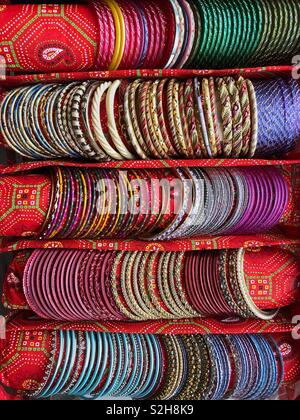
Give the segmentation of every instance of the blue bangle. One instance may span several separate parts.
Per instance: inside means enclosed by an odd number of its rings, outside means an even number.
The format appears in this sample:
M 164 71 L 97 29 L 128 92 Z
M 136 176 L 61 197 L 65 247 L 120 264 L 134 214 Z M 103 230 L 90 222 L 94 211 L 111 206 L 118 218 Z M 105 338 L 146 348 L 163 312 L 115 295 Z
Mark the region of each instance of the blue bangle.
M 150 363 L 151 369 L 148 375 L 148 380 L 141 391 L 139 392 L 137 397 L 138 399 L 149 398 L 156 386 L 158 379 L 160 371 L 160 354 L 158 346 L 156 337 L 152 335 L 146 335 L 145 337 L 147 341 L 150 352 Z
M 115 369 L 115 362 L 116 364 L 115 355 L 115 348 L 113 342 L 112 336 L 111 334 L 107 334 L 108 343 L 110 354 L 109 372 L 106 380 L 104 386 L 103 386 L 101 391 L 97 392 L 96 397 L 96 398 L 100 398 L 106 395 L 106 392 L 110 385 L 112 381 Z
M 69 393 L 71 395 L 77 395 L 78 390 L 80 389 L 81 385 L 84 380 L 89 364 L 89 362 L 91 354 L 91 343 L 90 336 L 88 332 L 85 332 L 85 342 L 86 346 L 85 351 L 85 355 L 84 362 L 81 373 L 76 383 Z
M 59 348 L 59 352 L 58 359 L 56 363 L 56 367 L 52 377 L 49 383 L 46 387 L 38 396 L 38 398 L 42 398 L 46 397 L 52 386 L 60 369 L 63 360 L 65 345 L 64 333 L 61 329 L 60 333 Z
M 68 364 L 70 367 L 70 356 L 71 352 L 74 348 L 72 345 L 71 335 L 70 331 L 65 331 L 64 333 L 66 342 L 66 346 L 64 354 L 64 362 L 62 367 L 60 371 L 60 376 L 59 376 L 55 385 L 54 388 L 45 395 L 45 397 L 48 397 L 59 394 L 64 385 L 68 378 L 69 377 L 64 374 L 69 370 L 68 368 Z
M 275 395 L 278 391 L 280 387 L 281 387 L 284 380 L 285 369 L 283 356 L 277 343 L 273 337 L 268 335 L 268 339 L 271 344 L 272 344 L 273 348 L 273 352 L 272 352 L 274 356 L 276 365 L 277 373 L 276 383 L 273 390 L 272 395 Z M 279 365 L 279 369 L 281 370 L 278 370 L 278 363 Z
M 139 359 L 140 353 L 138 346 L 138 336 L 135 334 L 131 335 L 130 334 L 131 343 L 132 341 L 133 364 L 133 368 L 131 371 L 131 377 L 130 377 L 128 382 L 122 392 L 121 396 L 124 396 L 131 395 L 136 386 L 137 380 L 138 374 L 139 376 L 138 369 L 140 368 L 141 364 Z
M 109 347 L 108 340 L 108 334 L 102 332 L 101 337 L 102 344 L 101 357 L 101 368 L 99 368 L 99 372 L 96 379 L 95 383 L 91 385 L 90 389 L 88 393 L 90 395 L 94 398 L 98 398 L 98 394 L 93 395 L 97 390 L 102 380 L 108 364 Z
M 85 392 L 85 388 L 86 388 L 90 385 L 91 381 L 90 382 L 90 377 L 94 368 L 95 363 L 97 346 L 96 345 L 95 333 L 91 331 L 92 332 L 88 332 L 88 333 L 90 340 L 91 346 L 91 350 L 89 359 L 88 364 L 85 375 L 81 384 L 79 388 L 77 389 L 76 394 L 79 396 L 84 396 L 88 394 Z
M 114 396 L 116 397 L 121 396 L 123 390 L 126 384 L 126 377 L 130 368 L 129 363 L 130 359 L 129 354 L 130 351 L 129 346 L 129 342 L 128 335 L 122 334 L 121 337 L 123 340 L 123 359 L 122 368 L 123 372 L 120 376 L 119 383 L 118 387 L 114 390 Z
M 38 155 L 40 159 L 51 158 L 51 153 L 49 154 L 40 140 L 35 133 L 34 124 L 34 117 L 31 116 L 31 112 L 30 110 L 32 102 L 34 102 L 36 95 L 38 95 L 40 90 L 42 86 L 39 84 L 32 88 L 26 89 L 19 99 L 17 104 L 18 110 L 17 114 L 18 130 L 20 130 L 20 139 L 23 140 L 25 146 L 28 150 L 29 153 Z
M 115 336 L 117 343 L 115 356 L 117 364 L 116 365 L 116 371 L 114 375 L 113 381 L 109 388 L 106 391 L 106 395 L 109 396 L 116 396 L 116 393 L 118 389 L 122 386 L 121 377 L 123 376 L 124 372 L 122 373 L 124 361 L 125 351 L 124 346 L 125 348 L 124 341 L 124 334 L 115 334 Z
M 62 394 L 64 388 L 70 379 L 71 372 L 73 371 L 75 365 L 77 354 L 77 348 L 78 344 L 79 344 L 77 340 L 77 336 L 75 331 L 71 331 L 71 354 L 69 366 L 66 372 L 64 381 L 63 382 L 60 389 L 59 388 L 59 392 L 62 391 Z
M 99 381 L 99 375 L 102 358 L 103 348 L 102 341 L 102 337 L 101 333 L 95 333 L 96 337 L 96 353 L 97 357 L 96 362 L 94 367 L 94 371 L 93 375 L 90 380 L 87 384 L 85 388 L 81 391 L 82 395 L 87 396 L 91 395 L 97 385 Z
M 141 335 L 137 335 L 138 352 L 140 356 L 140 360 L 139 369 L 136 376 L 135 386 L 130 393 L 133 399 L 136 399 L 136 394 L 137 396 L 140 388 L 141 390 L 141 385 L 140 383 L 144 372 L 145 366 L 145 353 L 143 350 L 142 336 Z
M 41 152 L 39 144 L 34 143 L 34 137 L 31 133 L 28 126 L 24 122 L 24 115 L 26 111 L 23 111 L 24 108 L 28 103 L 32 95 L 39 89 L 39 85 L 25 88 L 18 94 L 14 97 L 11 103 L 9 118 L 15 124 L 16 139 L 21 147 L 25 150 L 27 154 L 31 155 L 39 159 L 44 158 L 44 156 Z

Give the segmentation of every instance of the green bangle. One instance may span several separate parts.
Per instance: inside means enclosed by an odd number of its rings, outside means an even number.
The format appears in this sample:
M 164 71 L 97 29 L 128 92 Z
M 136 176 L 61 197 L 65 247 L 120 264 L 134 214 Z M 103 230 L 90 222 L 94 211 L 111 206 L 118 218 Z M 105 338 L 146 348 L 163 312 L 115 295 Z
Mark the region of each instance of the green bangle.
M 217 13 L 219 17 L 219 22 L 220 34 L 219 43 L 217 46 L 216 57 L 215 57 L 218 67 L 223 60 L 226 53 L 228 40 L 229 39 L 228 34 L 227 21 L 227 17 L 226 13 L 222 4 L 219 0 L 215 0 L 215 6 Z
M 288 51 L 290 48 L 292 52 L 292 56 L 299 54 L 300 36 L 300 27 L 299 23 L 300 19 L 300 5 L 298 0 L 292 0 L 290 1 L 294 2 L 294 8 L 293 6 L 292 11 L 289 16 L 295 17 L 294 18 L 294 23 L 295 24 L 291 25 L 291 29 L 294 30 L 291 35 L 291 36 L 290 40 L 287 40 Z M 291 57 L 286 54 L 286 58 L 290 59 Z M 290 6 L 289 2 L 287 1 L 288 5 Z M 292 47 L 290 46 L 291 44 L 292 42 Z
M 299 53 L 300 35 L 299 21 L 300 19 L 300 9 L 299 2 L 294 0 L 289 1 L 285 0 L 282 4 L 284 9 L 284 27 L 286 32 L 282 37 L 282 48 L 280 52 L 279 52 L 282 62 L 285 63 L 290 60 L 292 56 Z M 292 52 L 291 56 L 285 52 L 290 51 Z M 298 36 L 296 35 L 298 31 Z
M 222 20 L 221 18 L 219 9 L 217 9 L 216 4 L 216 0 L 210 0 L 212 1 L 207 3 L 207 10 L 210 15 L 210 20 L 212 24 L 211 32 L 213 33 L 213 36 L 210 49 L 208 55 L 208 62 L 209 66 L 215 65 L 216 59 L 218 57 L 220 40 L 222 37 L 223 28 L 222 25 Z
M 230 37 L 226 55 L 225 58 L 225 67 L 227 63 L 229 63 L 233 64 L 233 63 L 235 56 L 235 52 L 236 44 L 238 41 L 237 34 L 237 22 L 233 4 L 233 0 L 228 0 L 225 7 L 227 12 L 228 20 L 230 23 Z
M 187 69 L 188 68 L 196 68 L 197 66 L 196 60 L 198 51 L 200 47 L 201 33 L 201 18 L 199 12 L 195 3 L 191 1 L 190 5 L 192 8 L 195 20 L 195 37 L 194 42 L 190 56 L 186 64 Z
M 263 21 L 263 31 L 261 41 L 256 52 L 256 53 L 253 58 L 253 63 L 257 64 L 257 63 L 261 64 L 261 58 L 265 55 L 268 50 L 270 41 L 270 35 L 272 31 L 272 25 L 271 12 L 269 6 L 269 5 L 266 0 L 260 0 L 257 2 L 261 5 L 262 9 Z
M 248 16 L 250 16 L 249 35 L 249 42 L 248 55 L 244 58 L 248 62 L 251 58 L 255 52 L 258 44 L 259 44 L 261 38 L 262 30 L 262 24 L 261 13 L 259 8 L 255 8 L 256 3 L 254 2 L 249 2 L 245 0 L 244 0 L 244 4 L 247 10 Z
M 200 63 L 203 65 L 206 65 L 206 51 L 208 40 L 208 35 L 209 29 L 207 24 L 208 20 L 208 16 L 206 12 L 206 6 L 203 0 L 197 0 L 197 5 L 200 16 L 201 22 L 202 22 L 201 29 L 200 43 L 198 52 L 197 57 L 197 64 Z
M 240 56 L 242 59 L 242 61 L 246 61 L 245 58 L 249 56 L 251 49 L 251 26 L 252 18 L 250 15 L 248 7 L 246 7 L 246 1 L 244 0 L 240 0 L 239 5 L 243 19 L 243 30 L 244 34 L 243 39 L 240 43 Z

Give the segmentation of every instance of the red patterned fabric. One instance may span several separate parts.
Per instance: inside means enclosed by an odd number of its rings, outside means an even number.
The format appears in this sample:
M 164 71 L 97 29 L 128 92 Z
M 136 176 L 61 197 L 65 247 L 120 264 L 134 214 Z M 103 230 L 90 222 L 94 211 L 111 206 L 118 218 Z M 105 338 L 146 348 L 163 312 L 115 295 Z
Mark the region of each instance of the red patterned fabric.
M 300 298 L 300 260 L 295 258 L 293 254 L 278 249 L 270 248 L 259 248 L 257 249 L 248 249 L 245 254 L 244 265 L 245 279 L 249 289 L 250 294 L 256 305 L 263 309 L 270 309 L 288 306 Z
M 0 48 L 0 55 L 4 56 L 8 71 L 30 73 L 38 71 L 47 73 L 63 71 L 84 71 L 93 69 L 95 64 L 98 36 L 97 22 L 92 9 L 88 5 L 72 4 L 68 5 L 46 4 L 37 5 L 33 4 L 21 5 L 0 6 L 0 31 L 1 35 Z
M 26 175 L 22 176 L 11 176 L 0 179 L 0 236 L 35 236 L 41 229 L 45 220 L 50 199 L 50 178 L 43 175 Z
M 13 319 L 10 321 L 9 328 L 30 328 L 42 330 L 52 329 L 57 326 L 61 329 L 81 329 L 91 331 L 108 332 L 139 333 L 143 334 L 147 333 L 162 334 L 227 334 L 266 333 L 290 333 L 294 330 L 295 326 L 292 322 L 292 318 L 299 313 L 300 304 L 298 303 L 281 312 L 275 319 L 267 323 L 259 320 L 242 320 L 238 318 L 227 318 L 219 320 L 194 318 L 196 319 L 185 319 L 173 321 L 152 321 L 138 322 L 104 321 L 95 323 L 86 321 L 84 322 L 63 322 L 57 323 L 56 321 L 42 320 L 38 318 L 30 312 L 26 311 L 13 315 Z
M 105 80 L 103 79 L 136 78 L 150 78 L 173 77 L 183 78 L 211 76 L 243 75 L 243 77 L 256 78 L 265 78 L 285 76 L 290 76 L 293 69 L 293 66 L 269 66 L 253 68 L 209 70 L 171 69 L 149 70 L 145 69 L 139 70 L 96 71 L 84 72 L 66 72 L 43 74 L 45 73 L 35 74 L 29 74 L 15 75 L 13 76 L 7 75 L 6 79 L 0 82 L 3 86 L 12 87 L 30 83 L 45 82 L 62 82 L 76 80 L 98 79 Z
M 146 160 L 126 161 L 118 162 L 114 161 L 97 163 L 86 163 L 67 161 L 53 160 L 55 161 L 34 161 L 15 164 L 0 164 L 0 175 L 10 174 L 15 173 L 34 170 L 46 167 L 61 166 L 87 168 L 96 168 L 135 169 L 156 169 L 170 167 L 168 168 L 189 167 L 238 167 L 242 166 L 246 167 L 251 166 L 278 166 L 287 167 L 287 176 L 291 175 L 291 171 L 293 170 L 293 177 L 296 178 L 300 174 L 300 159 L 280 160 L 245 159 L 186 159 L 184 160 L 178 159 L 172 160 Z M 299 192 L 299 185 L 294 186 Z M 291 167 L 295 165 L 295 169 Z M 299 168 L 297 169 L 298 164 Z
M 55 240 L 48 241 L 46 240 L 23 240 L 13 241 L 9 239 L 0 238 L 0 253 L 8 252 L 27 249 L 54 248 L 77 249 L 121 250 L 122 251 L 194 251 L 208 249 L 254 248 L 266 246 L 285 246 L 289 248 L 293 247 L 300 252 L 300 238 L 296 239 L 290 238 L 283 234 L 281 230 L 277 229 L 267 234 L 260 234 L 249 236 L 240 236 L 208 237 L 196 238 L 188 240 L 165 241 L 157 242 L 150 242 L 131 240 Z

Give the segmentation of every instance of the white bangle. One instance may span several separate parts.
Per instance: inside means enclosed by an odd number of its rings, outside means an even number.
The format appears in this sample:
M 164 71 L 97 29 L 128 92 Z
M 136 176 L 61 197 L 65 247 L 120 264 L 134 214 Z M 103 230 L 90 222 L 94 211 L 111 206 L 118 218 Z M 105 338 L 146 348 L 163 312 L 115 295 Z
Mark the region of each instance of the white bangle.
M 99 161 L 110 160 L 109 156 L 108 156 L 98 144 L 94 137 L 93 130 L 91 125 L 89 116 L 90 108 L 90 104 L 91 104 L 95 94 L 95 92 L 99 85 L 99 82 L 94 82 L 89 86 L 87 95 L 83 98 L 82 115 L 83 122 L 85 129 L 87 137 L 88 136 L 91 146 L 96 154 L 95 159 Z
M 124 144 L 119 134 L 116 124 L 114 110 L 114 105 L 115 95 L 121 83 L 121 80 L 115 80 L 109 88 L 107 93 L 106 100 L 106 107 L 108 122 L 108 127 L 110 135 L 116 148 L 122 157 L 129 160 L 132 160 L 136 158 L 136 156 L 129 152 Z
M 94 129 L 95 137 L 96 141 L 100 144 L 101 147 L 109 157 L 115 160 L 123 160 L 123 157 L 116 151 L 111 146 L 107 140 L 103 131 L 101 123 L 101 103 L 103 95 L 111 85 L 111 82 L 105 82 L 100 85 L 97 89 L 95 93 L 92 105 L 92 122 Z

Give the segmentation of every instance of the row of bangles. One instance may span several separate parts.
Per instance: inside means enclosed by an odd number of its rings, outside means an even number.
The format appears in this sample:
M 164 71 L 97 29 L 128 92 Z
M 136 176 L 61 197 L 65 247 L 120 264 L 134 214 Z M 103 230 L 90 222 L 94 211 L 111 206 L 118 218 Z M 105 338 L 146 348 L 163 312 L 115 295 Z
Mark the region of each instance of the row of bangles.
M 284 223 L 297 204 L 294 197 L 294 191 L 291 179 L 284 170 L 274 167 L 263 167 L 155 169 L 118 170 L 113 169 L 64 167 L 55 167 L 40 174 L 31 174 L 3 176 L 0 185 L 1 195 L 7 198 L 0 203 L 2 216 L 0 220 L 0 236 L 21 237 L 30 237 L 44 239 L 98 239 L 102 238 L 127 239 L 135 238 L 149 241 L 178 239 L 212 235 L 221 236 L 255 234 L 268 232 L 273 228 Z
M 296 80 L 279 78 L 267 80 L 249 80 L 241 76 L 182 80 L 170 79 L 144 80 L 138 79 L 132 82 L 126 80 L 73 82 L 66 84 L 36 84 L 9 90 L 0 103 L 0 113 L 1 135 L 6 146 L 24 157 L 32 159 L 71 158 L 98 161 L 120 160 L 192 158 L 196 159 L 227 158 L 279 157 L 294 150 L 300 137 L 300 88 Z
M 40 249 L 33 251 L 21 251 L 16 254 L 7 271 L 3 289 L 3 305 L 10 310 L 31 310 L 44 319 L 63 321 L 83 321 L 87 320 L 102 321 L 136 321 L 234 317 L 269 321 L 278 316 L 280 309 L 285 309 L 295 303 L 300 296 L 300 291 L 297 285 L 300 269 L 299 260 L 290 251 L 268 248 L 262 248 L 257 250 L 231 249 L 216 251 L 183 252 L 105 251 L 74 249 Z
M 142 0 L 138 1 L 126 0 L 97 0 L 83 4 L 22 4 L 1 6 L 0 31 L 4 46 L 3 51 L 9 71 L 24 73 L 41 73 L 104 70 L 183 68 L 227 68 L 239 66 L 261 66 L 291 63 L 292 58 L 299 53 L 299 24 L 300 9 L 298 0 L 229 0 L 225 2 L 218 0 Z
M 6 363 L 0 370 L 0 376 L 5 383 L 12 384 L 28 398 L 45 399 L 59 395 L 87 399 L 95 399 L 113 397 L 129 397 L 136 400 L 206 400 L 239 399 L 250 400 L 274 398 L 280 388 L 290 375 L 282 354 L 281 338 L 270 335 L 169 335 L 100 333 L 91 331 L 69 330 L 41 330 L 15 331 L 8 334 L 6 346 L 2 346 L 2 358 Z M 9 358 L 14 355 L 14 359 Z
M 136 400 L 216 400 L 229 399 L 252 400 L 277 398 L 284 388 L 300 378 L 299 350 L 297 343 L 287 334 L 207 334 L 215 322 L 219 331 L 239 321 L 244 331 L 254 327 L 252 315 L 270 323 L 281 308 L 294 304 L 299 298 L 299 258 L 292 252 L 278 248 L 192 252 L 113 252 L 77 250 L 51 250 L 19 251 L 8 268 L 1 299 L 7 308 L 14 309 L 13 328 L 9 324 L 6 340 L 0 342 L 1 361 L 0 366 L 0 380 L 4 385 L 14 389 L 22 399 L 74 398 L 90 399 L 129 398 Z M 110 266 L 115 265 L 122 271 L 124 264 L 131 267 L 124 283 L 119 273 L 117 287 L 109 283 L 116 276 Z M 118 333 L 98 332 L 108 329 L 136 329 L 144 319 L 152 320 L 140 327 L 144 333 Z M 155 272 L 150 273 L 147 282 L 147 272 L 141 266 L 149 265 L 149 259 L 155 262 Z M 170 327 L 174 334 L 153 334 L 148 331 Z M 36 324 L 28 309 L 35 310 L 44 319 Z M 189 329 L 188 336 L 177 331 L 176 322 Z M 23 319 L 15 317 L 22 307 L 29 313 Z M 195 334 L 196 324 L 205 334 Z M 161 322 L 168 312 L 168 326 Z M 276 322 L 280 325 L 284 321 L 281 314 Z M 97 323 L 91 322 L 98 310 Z M 114 325 L 116 319 L 123 322 Z M 214 316 L 217 322 L 207 316 Z M 137 281 L 135 271 L 139 273 Z
M 7 159 L 0 166 L 0 232 L 1 304 L 5 316 L 0 318 L 0 399 L 79 399 L 83 400 L 120 399 L 167 401 L 297 399 L 299 392 L 300 362 L 299 330 L 296 325 L 300 299 L 299 219 L 299 184 L 300 108 L 300 90 L 297 70 L 300 39 L 300 4 L 298 0 L 90 0 L 51 4 L 0 0 L 0 151 Z

